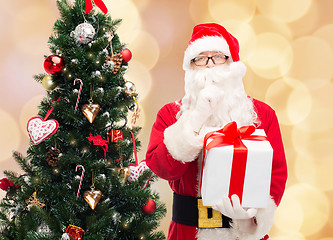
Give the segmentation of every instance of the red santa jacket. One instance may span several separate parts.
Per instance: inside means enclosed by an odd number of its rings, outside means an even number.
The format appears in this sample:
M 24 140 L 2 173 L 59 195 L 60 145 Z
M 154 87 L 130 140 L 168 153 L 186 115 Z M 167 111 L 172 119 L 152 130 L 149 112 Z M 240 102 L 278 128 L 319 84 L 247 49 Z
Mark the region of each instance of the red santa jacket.
M 150 169 L 160 177 L 168 181 L 172 190 L 179 195 L 196 197 L 198 194 L 198 164 L 197 160 L 184 163 L 173 158 L 168 151 L 164 142 L 164 133 L 165 129 L 172 125 L 177 121 L 176 116 L 180 109 L 180 105 L 176 103 L 169 103 L 162 108 L 159 112 L 156 120 L 153 126 L 146 156 L 146 162 Z M 254 107 L 260 121 L 259 129 L 264 129 L 273 149 L 273 158 L 271 184 L 270 192 L 272 199 L 273 208 L 279 205 L 284 191 L 287 177 L 287 168 L 284 150 L 278 121 L 274 110 L 264 103 L 260 101 L 253 99 Z M 269 231 L 270 225 L 267 230 L 264 223 L 268 221 L 272 224 L 275 208 L 272 212 L 271 208 L 268 210 L 263 210 L 262 217 L 262 224 L 257 216 L 258 225 L 261 229 L 253 236 L 244 236 L 240 233 L 226 234 L 220 236 L 228 236 L 223 239 L 235 239 L 258 240 L 266 235 L 261 231 Z M 180 224 L 172 221 L 170 225 L 168 239 L 171 240 L 192 240 L 196 239 L 197 229 L 194 227 Z M 231 226 L 236 229 L 238 226 Z

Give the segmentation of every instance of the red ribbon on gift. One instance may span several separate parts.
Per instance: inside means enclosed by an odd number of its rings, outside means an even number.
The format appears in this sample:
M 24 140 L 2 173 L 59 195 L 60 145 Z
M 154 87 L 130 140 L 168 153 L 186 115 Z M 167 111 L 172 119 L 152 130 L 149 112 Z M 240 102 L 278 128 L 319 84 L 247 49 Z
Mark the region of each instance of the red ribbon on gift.
M 120 140 L 123 140 L 123 132 L 120 130 L 116 130 L 112 129 L 108 134 L 108 141 L 111 142 L 116 142 Z
M 222 146 L 233 145 L 234 149 L 232 167 L 230 180 L 229 191 L 229 198 L 235 193 L 240 198 L 240 202 L 242 202 L 243 190 L 246 169 L 247 157 L 248 150 L 242 141 L 243 140 L 264 141 L 268 141 L 267 136 L 251 135 L 255 130 L 255 126 L 245 126 L 238 129 L 236 122 L 231 122 L 222 129 L 215 131 L 209 133 L 205 135 L 204 141 L 203 152 L 203 157 L 201 173 L 200 190 L 202 185 L 202 178 L 205 161 L 206 152 L 213 148 L 218 146 Z M 207 146 L 207 141 L 212 138 L 212 140 Z
M 97 6 L 101 9 L 104 14 L 107 14 L 108 10 L 103 1 L 101 0 L 93 0 L 96 5 Z M 88 14 L 93 8 L 92 0 L 86 0 L 85 8 L 85 12 Z

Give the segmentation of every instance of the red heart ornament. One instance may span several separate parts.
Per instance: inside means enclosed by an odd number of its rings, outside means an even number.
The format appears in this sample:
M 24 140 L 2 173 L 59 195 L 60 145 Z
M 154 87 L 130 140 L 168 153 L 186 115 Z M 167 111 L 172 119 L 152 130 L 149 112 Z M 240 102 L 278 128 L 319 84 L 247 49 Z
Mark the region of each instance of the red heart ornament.
M 29 134 L 29 136 L 34 145 L 36 145 L 40 143 L 47 138 L 53 135 L 57 130 L 59 126 L 59 124 L 56 120 L 52 119 L 48 120 L 44 120 L 40 117 L 37 116 L 30 119 L 27 124 L 27 130 Z
M 128 179 L 128 182 L 132 183 L 133 182 L 137 180 L 139 180 L 138 179 L 144 171 L 149 169 L 147 165 L 145 160 L 142 160 L 139 164 L 138 166 L 133 165 L 135 164 L 130 164 L 129 167 L 130 171 L 130 175 Z

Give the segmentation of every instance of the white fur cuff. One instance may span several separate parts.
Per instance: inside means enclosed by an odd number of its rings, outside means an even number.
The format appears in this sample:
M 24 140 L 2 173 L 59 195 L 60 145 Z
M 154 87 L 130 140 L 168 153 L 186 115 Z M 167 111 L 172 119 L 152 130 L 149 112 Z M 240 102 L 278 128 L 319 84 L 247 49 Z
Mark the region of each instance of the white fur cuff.
M 229 228 L 213 228 L 211 229 L 198 229 L 197 235 L 197 239 L 200 240 L 222 240 L 232 240 L 235 238 L 232 238 L 231 233 Z
M 195 160 L 202 149 L 203 141 L 202 137 L 195 134 L 194 130 L 193 130 L 188 121 L 186 121 L 181 117 L 176 123 L 165 129 L 164 136 L 164 143 L 169 152 L 173 158 L 179 161 L 184 162 L 190 162 Z

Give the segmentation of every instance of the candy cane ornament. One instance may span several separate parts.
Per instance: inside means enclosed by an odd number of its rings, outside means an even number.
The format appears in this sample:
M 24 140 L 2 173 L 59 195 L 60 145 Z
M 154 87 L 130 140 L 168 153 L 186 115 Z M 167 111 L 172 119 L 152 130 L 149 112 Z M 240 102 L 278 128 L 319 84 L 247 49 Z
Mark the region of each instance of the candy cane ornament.
M 79 196 L 79 194 L 81 187 L 82 182 L 85 170 L 85 168 L 81 165 L 77 165 L 75 171 L 76 172 L 80 166 L 82 168 L 82 172 L 79 186 L 77 194 L 77 200 Z
M 77 100 L 75 108 L 75 113 L 76 113 L 80 97 L 80 96 L 82 89 L 83 85 L 83 81 L 82 80 L 77 78 L 76 80 L 75 78 L 73 85 L 77 84 L 76 83 L 76 81 L 80 81 L 80 88 L 78 94 Z

